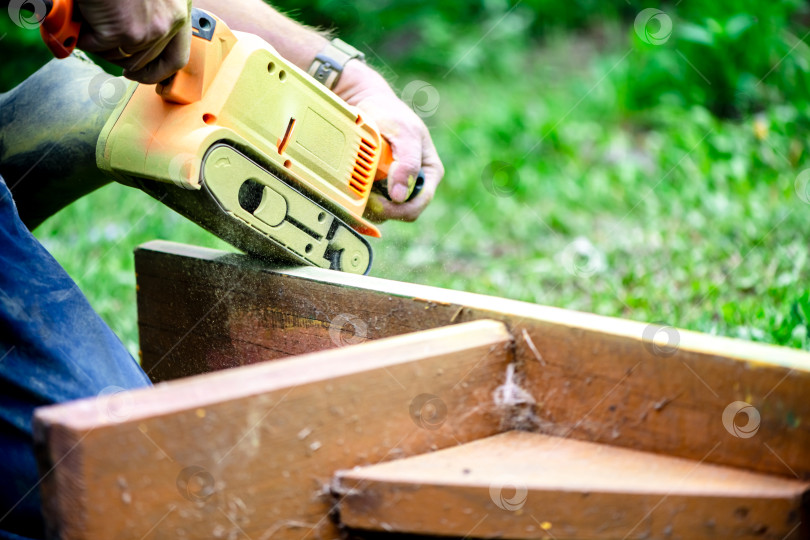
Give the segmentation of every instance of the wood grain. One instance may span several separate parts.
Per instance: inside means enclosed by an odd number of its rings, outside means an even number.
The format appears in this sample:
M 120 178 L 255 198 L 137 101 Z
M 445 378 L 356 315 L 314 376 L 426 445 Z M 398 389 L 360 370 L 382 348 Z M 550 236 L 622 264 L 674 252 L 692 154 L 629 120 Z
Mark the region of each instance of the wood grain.
M 693 540 L 728 539 L 796 539 L 808 537 L 802 499 L 810 484 L 803 482 L 682 459 L 532 433 L 513 431 L 441 451 L 337 473 L 336 480 L 341 521 L 350 528 L 456 537 L 524 539 L 541 538 L 570 539 L 613 539 L 688 538 Z
M 43 499 L 51 537 L 69 540 L 216 538 L 284 539 L 331 538 L 337 534 L 329 515 L 332 503 L 328 488 L 334 471 L 427 452 L 493 435 L 500 427 L 500 419 L 488 405 L 514 356 L 511 337 L 500 322 L 482 321 L 200 376 L 145 389 L 39 409 L 35 418 L 35 432 L 44 479 Z
M 516 338 L 517 378 L 534 403 L 517 404 L 503 415 L 504 426 L 655 452 L 792 477 L 810 478 L 810 399 L 810 356 L 806 352 L 486 296 L 308 268 L 271 269 L 239 255 L 155 241 L 136 251 L 140 328 L 144 367 L 155 380 L 165 380 L 317 350 L 333 348 L 345 342 L 371 340 L 478 319 L 494 319 L 504 322 Z M 723 413 L 736 402 L 748 403 L 759 417 L 754 432 L 742 433 L 738 424 L 745 424 L 749 416 L 741 411 L 724 426 Z

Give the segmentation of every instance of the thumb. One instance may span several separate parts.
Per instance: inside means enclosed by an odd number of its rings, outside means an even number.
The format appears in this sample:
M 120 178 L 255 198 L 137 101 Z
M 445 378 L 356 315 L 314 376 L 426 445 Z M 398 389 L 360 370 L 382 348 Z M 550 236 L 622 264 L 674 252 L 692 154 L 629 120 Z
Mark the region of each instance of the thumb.
M 162 51 L 160 55 L 140 69 L 134 70 L 125 69 L 124 76 L 132 80 L 147 84 L 155 84 L 164 80 L 186 66 L 189 60 L 191 39 L 191 21 L 189 20 L 177 34 L 173 36 L 168 44 Z
M 421 165 L 422 148 L 415 144 L 407 145 L 397 145 L 393 140 L 391 143 L 394 160 L 389 169 L 388 188 L 389 194 L 393 202 L 402 203 L 408 198 L 409 186 L 418 175 Z

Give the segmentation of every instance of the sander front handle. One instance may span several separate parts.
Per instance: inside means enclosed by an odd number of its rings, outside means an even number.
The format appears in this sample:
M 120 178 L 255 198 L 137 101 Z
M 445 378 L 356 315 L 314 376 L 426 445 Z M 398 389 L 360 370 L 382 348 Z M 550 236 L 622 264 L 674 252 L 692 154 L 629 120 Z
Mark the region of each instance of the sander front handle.
M 45 16 L 40 27 L 40 33 L 43 40 L 54 56 L 59 59 L 65 58 L 71 54 L 75 48 L 78 41 L 82 26 L 80 14 L 75 8 L 73 0 L 43 0 L 46 10 Z

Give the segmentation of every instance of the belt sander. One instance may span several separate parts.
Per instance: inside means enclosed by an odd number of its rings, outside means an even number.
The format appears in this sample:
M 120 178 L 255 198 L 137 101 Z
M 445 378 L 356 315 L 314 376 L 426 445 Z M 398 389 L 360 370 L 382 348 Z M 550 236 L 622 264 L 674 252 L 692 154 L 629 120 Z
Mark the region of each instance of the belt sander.
M 391 148 L 374 124 L 298 67 L 285 60 L 265 40 L 251 34 L 234 31 L 213 15 L 196 8 L 192 10 L 193 34 L 189 64 L 168 81 L 156 86 L 132 83 L 105 126 L 98 141 L 96 157 L 99 168 L 112 174 L 119 182 L 139 188 L 241 250 L 263 258 L 363 274 L 369 271 L 373 253 L 364 236 L 380 237 L 379 229 L 362 217 L 373 188 L 385 194 L 386 176 L 392 160 Z M 67 56 L 77 41 L 80 25 L 69 1 L 48 2 L 49 11 L 41 28 L 42 36 L 56 56 Z M 423 181 L 421 176 L 412 182 L 410 198 L 417 194 Z

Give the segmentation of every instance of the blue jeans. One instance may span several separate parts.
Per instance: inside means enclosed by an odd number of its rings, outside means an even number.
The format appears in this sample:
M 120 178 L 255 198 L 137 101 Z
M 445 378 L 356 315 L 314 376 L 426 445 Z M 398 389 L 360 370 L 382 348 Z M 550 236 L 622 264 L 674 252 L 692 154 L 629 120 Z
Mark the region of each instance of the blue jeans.
M 150 385 L 149 379 L 112 331 L 93 310 L 76 284 L 21 222 L 10 191 L 0 177 L 0 539 L 41 538 L 45 535 L 38 487 L 40 480 L 32 446 L 32 415 L 35 407 L 94 396 L 111 387 L 130 389 Z

